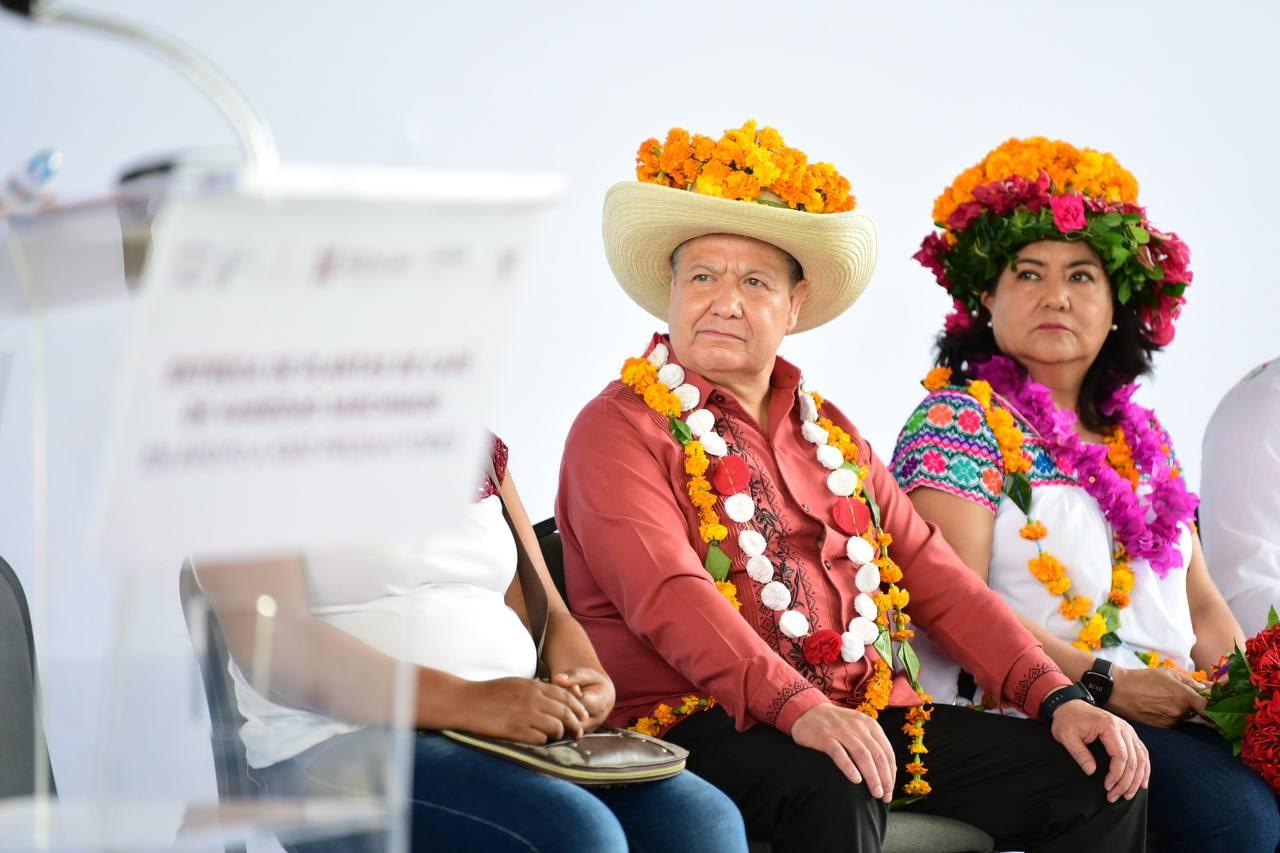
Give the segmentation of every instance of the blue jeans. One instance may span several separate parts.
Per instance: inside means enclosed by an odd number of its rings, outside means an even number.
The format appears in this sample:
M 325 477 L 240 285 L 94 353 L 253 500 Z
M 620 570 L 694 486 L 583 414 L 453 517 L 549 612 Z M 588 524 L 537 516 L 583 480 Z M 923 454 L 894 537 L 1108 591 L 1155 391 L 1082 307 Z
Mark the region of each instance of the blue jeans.
M 1187 722 L 1168 730 L 1136 722 L 1132 724 L 1149 752 L 1152 766 L 1149 794 L 1149 827 L 1163 838 L 1165 853 L 1219 853 L 1273 853 L 1280 844 L 1280 812 L 1275 795 L 1261 777 L 1234 755 L 1228 743 L 1208 726 Z
M 410 807 L 412 851 L 493 851 L 497 853 L 551 853 L 555 851 L 598 851 L 602 853 L 671 853 L 681 851 L 716 853 L 746 853 L 747 845 L 742 817 L 733 802 L 716 788 L 688 771 L 668 780 L 611 788 L 586 788 L 539 774 L 511 762 L 471 749 L 433 733 L 420 733 L 414 740 L 413 798 Z M 377 784 L 360 781 L 362 761 L 369 764 L 371 776 L 381 774 L 382 761 L 367 762 L 369 755 L 377 753 L 386 735 L 359 732 L 332 739 L 294 758 L 253 773 L 271 796 L 333 796 L 344 791 L 356 794 L 376 792 Z M 364 837 L 292 846 L 297 853 L 382 849 L 384 837 Z

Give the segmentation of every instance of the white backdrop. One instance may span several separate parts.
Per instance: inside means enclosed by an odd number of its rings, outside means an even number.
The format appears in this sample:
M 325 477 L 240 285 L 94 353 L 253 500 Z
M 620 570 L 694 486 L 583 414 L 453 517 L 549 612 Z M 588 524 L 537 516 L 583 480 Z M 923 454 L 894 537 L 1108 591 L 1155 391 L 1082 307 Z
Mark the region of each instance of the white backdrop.
M 173 31 L 222 65 L 270 119 L 285 159 L 556 171 L 569 178 L 570 194 L 547 218 L 532 264 L 536 289 L 523 295 L 523 327 L 512 340 L 492 342 L 509 353 L 492 427 L 512 445 L 512 466 L 534 518 L 551 514 L 561 443 L 577 411 L 659 325 L 632 305 L 611 281 L 599 238 L 600 207 L 606 186 L 631 177 L 637 143 L 674 125 L 713 135 L 752 116 L 781 130 L 789 143 L 840 167 L 880 232 L 880 263 L 868 293 L 844 318 L 788 341 L 783 353 L 807 368 L 810 385 L 840 403 L 884 455 L 922 391 L 917 384 L 949 300 L 910 257 L 930 225 L 931 202 L 953 176 L 1008 136 L 1042 134 L 1111 151 L 1137 176 L 1156 227 L 1177 231 L 1191 246 L 1196 277 L 1176 340 L 1140 399 L 1156 408 L 1176 441 L 1191 483 L 1198 483 L 1201 433 L 1218 398 L 1251 366 L 1276 354 L 1280 294 L 1266 265 L 1280 174 L 1272 165 L 1280 123 L 1274 108 L 1280 6 L 1264 2 L 988 2 L 779 4 L 754 2 L 544 3 L 184 3 L 134 0 L 99 4 Z M 122 164 L 151 153 L 234 141 L 220 119 L 181 79 L 149 58 L 91 37 L 0 21 L 1 164 L 18 163 L 38 147 L 54 145 L 66 152 L 61 195 L 75 198 L 105 190 Z M 118 309 L 84 309 L 50 323 L 52 376 L 63 383 L 51 401 L 53 455 L 66 461 L 53 486 L 52 559 L 74 560 L 89 491 L 80 461 L 96 443 L 106 354 L 118 345 Z M 19 345 L 11 394 L 0 416 L 0 552 L 27 578 L 31 561 L 30 416 L 23 329 L 10 323 L 7 335 Z M 60 780 L 73 787 L 91 782 L 92 713 L 52 672 L 50 733 Z M 101 646 L 104 627 L 82 619 L 63 632 L 53 618 L 50 645 L 88 661 Z M 50 589 L 54 607 L 65 611 L 101 592 L 91 582 Z M 486 337 L 485 317 L 459 318 Z M 208 767 L 183 767 L 171 772 L 208 774 Z

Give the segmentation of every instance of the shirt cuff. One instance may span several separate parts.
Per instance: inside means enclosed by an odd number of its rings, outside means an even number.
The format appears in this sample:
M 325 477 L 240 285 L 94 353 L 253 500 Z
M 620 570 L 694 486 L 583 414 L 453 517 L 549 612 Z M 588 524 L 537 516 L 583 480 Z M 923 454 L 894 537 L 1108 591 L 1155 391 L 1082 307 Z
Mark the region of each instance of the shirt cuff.
M 1029 652 L 1018 661 L 1021 666 L 1015 666 L 1011 672 L 1020 673 L 1013 681 L 1014 687 L 1009 698 L 1030 717 L 1038 719 L 1041 705 L 1044 699 L 1055 690 L 1070 685 L 1072 682 L 1050 658 L 1037 648 L 1034 652 Z
M 788 699 L 777 716 L 773 724 L 776 729 L 789 736 L 793 726 L 799 717 L 814 707 L 830 701 L 824 693 L 815 686 L 797 693 Z

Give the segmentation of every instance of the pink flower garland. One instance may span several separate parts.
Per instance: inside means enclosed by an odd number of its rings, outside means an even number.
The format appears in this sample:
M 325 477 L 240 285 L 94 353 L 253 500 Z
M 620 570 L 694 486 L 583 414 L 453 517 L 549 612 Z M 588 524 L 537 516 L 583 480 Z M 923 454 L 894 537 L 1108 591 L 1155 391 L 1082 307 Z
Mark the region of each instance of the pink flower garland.
M 1106 446 L 1083 441 L 1074 428 L 1078 416 L 1072 411 L 1058 408 L 1047 386 L 1032 381 L 1024 369 L 1008 357 L 998 355 L 973 367 L 976 377 L 987 381 L 997 393 L 1008 399 L 1050 445 L 1054 459 L 1062 470 L 1073 476 L 1098 503 L 1115 532 L 1115 537 L 1131 557 L 1146 558 L 1159 578 L 1165 578 L 1172 569 L 1185 566 L 1178 544 L 1180 524 L 1191 521 L 1199 499 L 1187 490 L 1184 479 L 1169 465 L 1163 436 L 1153 427 L 1154 413 L 1130 401 L 1137 384 L 1122 385 L 1101 408 L 1104 414 L 1117 418 L 1132 451 L 1135 464 L 1147 477 L 1152 490 L 1143 498 L 1136 494 L 1131 484 L 1108 464 Z

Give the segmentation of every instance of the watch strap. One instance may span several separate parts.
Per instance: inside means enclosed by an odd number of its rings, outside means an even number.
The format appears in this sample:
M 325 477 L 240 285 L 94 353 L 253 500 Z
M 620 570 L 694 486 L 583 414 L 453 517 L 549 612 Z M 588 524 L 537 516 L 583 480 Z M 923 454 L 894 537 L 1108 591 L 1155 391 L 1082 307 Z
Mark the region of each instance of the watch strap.
M 1054 714 L 1064 703 L 1077 699 L 1082 700 L 1090 704 L 1094 704 L 1091 694 L 1080 683 L 1075 682 L 1052 693 L 1042 701 L 1040 711 L 1040 718 L 1047 722 L 1051 722 Z

